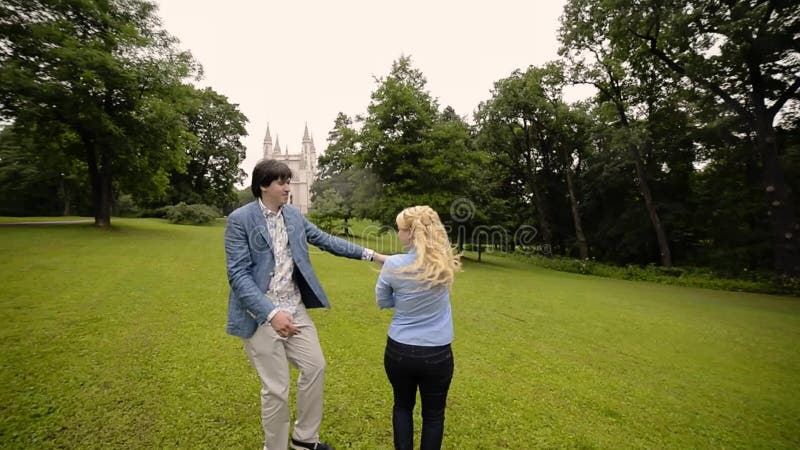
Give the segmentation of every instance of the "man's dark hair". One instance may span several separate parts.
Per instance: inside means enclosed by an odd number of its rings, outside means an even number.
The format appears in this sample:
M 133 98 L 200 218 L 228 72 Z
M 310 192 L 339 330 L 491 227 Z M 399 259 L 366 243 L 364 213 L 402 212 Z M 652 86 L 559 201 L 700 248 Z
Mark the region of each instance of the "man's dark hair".
M 291 179 L 292 175 L 291 169 L 285 163 L 271 159 L 261 159 L 254 168 L 251 179 L 252 179 L 251 190 L 255 198 L 261 198 L 260 186 L 269 186 L 274 180 L 278 179 L 284 181 Z

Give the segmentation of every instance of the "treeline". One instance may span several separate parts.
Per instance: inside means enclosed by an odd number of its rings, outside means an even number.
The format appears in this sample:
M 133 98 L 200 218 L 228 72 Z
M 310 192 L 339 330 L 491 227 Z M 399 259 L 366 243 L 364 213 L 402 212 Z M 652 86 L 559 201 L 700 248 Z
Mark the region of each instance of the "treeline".
M 491 96 L 477 107 L 471 126 L 450 107 L 442 107 L 426 88 L 425 76 L 404 56 L 395 61 L 388 75 L 379 79 L 364 116 L 353 117 L 340 113 L 328 138 L 328 149 L 319 162 L 319 180 L 315 185 L 314 214 L 319 219 L 366 217 L 391 225 L 398 210 L 412 204 L 431 204 L 448 224 L 459 244 L 476 244 L 475 237 L 505 249 L 531 245 L 544 252 L 622 264 L 650 264 L 712 267 L 734 277 L 748 271 L 771 271 L 782 276 L 800 275 L 797 214 L 800 173 L 800 61 L 796 37 L 800 31 L 800 3 L 784 1 L 676 1 L 570 0 L 560 21 L 561 59 L 515 72 L 495 83 Z M 567 86 L 584 83 L 595 86 L 598 94 L 585 102 L 567 103 L 562 93 Z
M 520 245 L 546 253 L 623 264 L 648 264 L 714 267 L 730 274 L 767 270 L 782 275 L 800 275 L 800 262 L 797 188 L 800 181 L 800 57 L 800 4 L 790 1 L 569 0 L 561 17 L 560 60 L 515 71 L 495 83 L 491 95 L 477 107 L 469 122 L 450 107 L 443 107 L 426 89 L 426 77 L 402 56 L 378 82 L 363 116 L 338 115 L 328 138 L 329 147 L 320 160 L 314 202 L 317 218 L 368 217 L 390 226 L 401 207 L 423 203 L 434 207 L 450 227 L 459 245 L 483 243 L 511 251 Z M 0 9 L 0 215 L 93 214 L 98 226 L 109 226 L 113 208 L 147 214 L 165 205 L 207 203 L 225 211 L 239 203 L 234 185 L 243 179 L 245 117 L 222 94 L 193 86 L 203 69 L 160 25 L 153 4 L 145 0 L 72 2 L 5 0 Z M 598 90 L 595 97 L 577 104 L 564 101 L 563 90 L 572 84 L 590 84 Z
M 0 3 L 0 118 L 5 125 L 0 132 L 0 215 L 94 215 L 97 226 L 109 226 L 112 212 L 164 215 L 163 205 L 204 203 L 225 211 L 239 202 L 233 185 L 246 177 L 239 166 L 245 157 L 244 138 L 246 117 L 222 95 L 209 88 L 197 89 L 191 82 L 201 79 L 202 69 L 189 52 L 178 49 L 177 41 L 161 28 L 154 4 L 144 0 L 71 2 L 10 0 Z

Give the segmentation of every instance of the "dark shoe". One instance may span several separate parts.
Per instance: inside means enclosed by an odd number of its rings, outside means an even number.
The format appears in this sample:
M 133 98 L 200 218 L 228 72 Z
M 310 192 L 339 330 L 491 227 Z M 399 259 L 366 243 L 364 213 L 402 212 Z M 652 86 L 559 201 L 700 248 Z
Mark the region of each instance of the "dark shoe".
M 298 441 L 293 438 L 291 440 L 291 448 L 295 450 L 335 450 L 332 446 L 322 442 L 310 443 Z

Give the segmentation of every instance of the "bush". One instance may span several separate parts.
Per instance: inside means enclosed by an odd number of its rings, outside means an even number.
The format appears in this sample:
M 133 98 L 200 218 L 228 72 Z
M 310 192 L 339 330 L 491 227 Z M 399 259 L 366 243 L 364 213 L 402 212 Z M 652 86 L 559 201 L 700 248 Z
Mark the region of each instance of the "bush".
M 142 209 L 137 213 L 137 217 L 144 218 L 167 218 L 167 214 L 172 206 L 164 206 L 157 208 L 148 208 Z
M 114 203 L 112 211 L 114 215 L 122 217 L 138 217 L 140 212 L 136 204 L 133 199 L 132 195 L 128 194 L 121 194 Z
M 656 283 L 724 290 L 786 295 L 800 296 L 800 279 L 791 277 L 777 278 L 773 275 L 765 272 L 751 272 L 736 278 L 726 277 L 707 268 L 689 267 L 676 267 L 666 268 L 650 264 L 644 267 L 635 265 L 616 266 L 599 262 L 592 259 L 586 260 L 556 256 L 548 257 L 536 254 L 517 252 L 511 255 L 530 261 L 539 266 L 554 270 L 628 280 L 656 282 Z
M 202 204 L 187 205 L 184 201 L 174 206 L 169 207 L 166 213 L 166 217 L 171 223 L 189 225 L 199 225 L 208 224 L 214 221 L 220 215 L 218 211 L 210 206 Z

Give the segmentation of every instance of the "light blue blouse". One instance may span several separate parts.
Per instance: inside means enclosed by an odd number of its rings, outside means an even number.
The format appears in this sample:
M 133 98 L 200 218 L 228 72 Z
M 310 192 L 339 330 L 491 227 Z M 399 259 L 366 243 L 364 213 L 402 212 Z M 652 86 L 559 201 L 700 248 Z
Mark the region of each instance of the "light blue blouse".
M 439 346 L 451 343 L 454 335 L 449 290 L 447 286 L 441 285 L 426 289 L 422 289 L 419 281 L 407 278 L 396 272 L 398 268 L 412 264 L 417 255 L 412 251 L 408 253 L 390 256 L 385 261 L 376 285 L 376 302 L 381 309 L 394 308 L 394 315 L 387 334 L 391 339 L 404 344 L 422 346 Z

